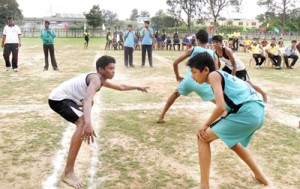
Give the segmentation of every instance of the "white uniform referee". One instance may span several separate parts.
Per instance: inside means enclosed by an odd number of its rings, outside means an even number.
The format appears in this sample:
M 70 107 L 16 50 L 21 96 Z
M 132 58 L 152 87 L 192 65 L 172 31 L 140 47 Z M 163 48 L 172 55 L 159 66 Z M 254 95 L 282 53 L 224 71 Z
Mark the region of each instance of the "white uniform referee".
M 6 66 L 6 71 L 9 71 L 11 67 L 10 58 L 9 59 L 11 52 L 12 54 L 12 67 L 14 72 L 17 72 L 18 64 L 18 52 L 19 48 L 21 45 L 21 32 L 20 28 L 16 25 L 15 26 L 14 21 L 12 17 L 9 17 L 8 20 L 8 25 L 5 26 L 3 30 L 3 37 L 1 47 L 3 48 L 4 46 L 3 56 L 5 60 Z

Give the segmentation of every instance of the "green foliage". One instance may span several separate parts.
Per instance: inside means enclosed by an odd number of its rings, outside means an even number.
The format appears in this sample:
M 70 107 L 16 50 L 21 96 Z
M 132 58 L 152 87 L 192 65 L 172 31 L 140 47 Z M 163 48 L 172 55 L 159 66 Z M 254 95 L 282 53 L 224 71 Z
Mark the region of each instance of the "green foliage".
M 173 17 L 181 21 L 187 25 L 189 31 L 191 28 L 191 20 L 197 16 L 198 16 L 201 11 L 200 7 L 200 0 L 167 0 L 167 4 L 170 8 L 169 10 L 168 8 L 168 13 Z M 187 18 L 187 23 L 184 18 L 183 20 L 182 13 L 185 13 Z
M 289 20 L 291 15 L 289 14 L 294 6 L 295 6 L 294 1 L 288 0 L 258 0 L 257 4 L 261 6 L 265 6 L 267 8 L 267 12 L 265 14 L 267 22 L 271 22 L 278 17 L 279 17 L 281 21 L 280 26 L 281 27 L 277 26 L 277 28 L 280 28 L 281 32 L 284 32 L 290 29 L 291 28 L 286 28 L 286 24 L 290 25 L 291 27 L 291 24 L 288 24 Z
M 0 26 L 5 25 L 3 24 L 7 23 L 7 18 L 9 17 L 13 17 L 15 21 L 16 22 L 20 22 L 23 18 L 23 16 L 18 4 L 16 0 L 0 0 Z
M 68 27 L 68 30 L 83 30 L 84 28 L 84 26 L 82 25 L 72 25 Z
M 178 20 L 170 16 L 166 15 L 163 11 L 164 10 L 159 10 L 154 17 L 151 18 L 151 23 L 156 26 L 157 24 L 159 27 L 160 28 L 167 28 L 177 26 L 179 22 Z
M 256 18 L 257 19 L 262 23 L 263 29 L 265 31 L 273 31 L 274 27 L 276 27 L 281 30 L 283 26 L 282 25 L 282 15 L 280 14 L 276 14 L 272 12 L 266 12 L 266 13 L 258 15 Z M 300 27 L 300 8 L 294 8 L 296 9 L 292 9 L 288 15 L 287 13 L 284 30 L 282 31 L 289 32 L 295 32 L 299 31 Z M 269 27 L 266 26 L 269 24 Z
M 118 23 L 118 17 L 117 13 L 115 13 L 109 10 L 102 10 L 102 12 L 101 10 L 102 14 L 105 25 L 114 25 L 117 21 Z
M 141 11 L 140 14 L 141 17 L 150 17 L 150 13 L 148 11 L 144 10 L 145 11 Z
M 89 13 L 84 13 L 85 17 L 86 17 L 88 25 L 93 26 L 91 27 L 96 28 L 102 25 L 103 20 L 102 13 L 100 9 L 99 5 L 93 5 L 93 6 Z
M 131 14 L 130 17 L 131 22 L 132 21 L 136 21 L 138 16 L 139 16 L 138 11 L 138 9 L 133 9 Z

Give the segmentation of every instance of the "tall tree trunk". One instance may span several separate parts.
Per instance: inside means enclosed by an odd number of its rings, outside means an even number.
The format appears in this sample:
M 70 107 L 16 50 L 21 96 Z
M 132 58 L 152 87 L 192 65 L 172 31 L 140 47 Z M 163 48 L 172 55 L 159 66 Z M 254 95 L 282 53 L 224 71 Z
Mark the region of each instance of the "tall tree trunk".
M 188 24 L 187 22 L 188 26 L 188 31 L 191 32 L 191 18 L 192 17 L 188 16 L 188 21 L 187 19 Z
M 216 31 L 217 21 L 217 17 L 214 17 L 214 26 L 213 30 Z

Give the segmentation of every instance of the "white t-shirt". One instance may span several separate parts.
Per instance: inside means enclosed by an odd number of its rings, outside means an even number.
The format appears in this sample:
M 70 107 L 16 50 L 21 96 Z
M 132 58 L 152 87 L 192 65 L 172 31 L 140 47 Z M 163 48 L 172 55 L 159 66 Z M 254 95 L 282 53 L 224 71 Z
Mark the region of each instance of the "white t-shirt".
M 78 105 L 83 105 L 83 101 L 86 97 L 87 89 L 88 88 L 87 81 L 87 77 L 91 74 L 96 74 L 94 73 L 90 73 L 88 74 L 83 74 L 71 79 L 64 82 L 54 89 L 52 91 L 48 98 L 51 100 L 60 101 L 66 99 L 72 100 L 73 101 Z M 99 80 L 101 76 L 99 74 Z
M 19 43 L 19 40 L 18 35 L 21 35 L 21 31 L 19 27 L 16 25 L 11 26 L 7 25 L 4 28 L 3 32 L 3 36 L 6 36 L 5 44 L 18 43 Z

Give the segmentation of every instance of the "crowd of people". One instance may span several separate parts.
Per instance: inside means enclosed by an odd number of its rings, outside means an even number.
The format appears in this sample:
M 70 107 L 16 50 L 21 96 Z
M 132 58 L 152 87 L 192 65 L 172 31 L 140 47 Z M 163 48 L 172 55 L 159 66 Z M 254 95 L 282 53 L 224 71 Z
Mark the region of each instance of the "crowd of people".
M 180 36 L 177 27 L 172 35 L 168 34 L 165 29 L 153 31 L 153 30 L 149 25 L 149 21 L 145 21 L 145 27 L 141 31 L 137 30 L 135 33 L 133 30 L 132 25 L 128 25 L 127 30 L 123 33 L 128 34 L 124 35 L 119 26 L 115 28 L 113 32 L 109 28 L 106 35 L 106 41 L 105 50 L 111 49 L 118 50 L 123 50 L 125 45 L 125 66 L 134 67 L 132 60 L 132 56 L 133 50 L 142 50 L 142 66 L 145 66 L 145 49 L 147 49 L 150 67 L 152 67 L 152 50 L 186 50 L 196 45 L 196 35 L 187 36 L 189 35 Z M 243 38 L 239 31 L 234 31 L 236 32 L 225 34 L 219 31 L 218 35 L 225 39 L 221 43 L 232 50 L 232 52 L 241 51 L 250 53 L 256 63 L 256 67 L 257 69 L 261 68 L 265 61 L 269 60 L 275 69 L 281 69 L 283 60 L 287 69 L 293 69 L 299 57 L 297 55 L 300 50 L 300 43 L 297 44 L 297 40 L 292 40 L 290 44 L 285 46 L 282 36 L 277 40 L 273 36 L 269 42 L 266 38 L 260 39 L 260 37 L 253 37 L 251 40 L 247 35 Z M 215 35 L 210 35 L 208 45 L 210 49 L 214 50 L 213 40 L 212 40 Z M 144 40 L 144 30 L 152 34 L 147 36 L 147 40 Z M 130 34 L 129 39 L 126 35 Z M 129 65 L 127 59 L 129 59 Z

